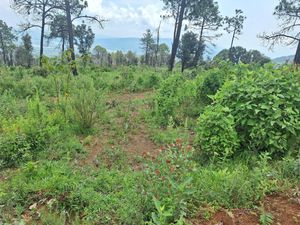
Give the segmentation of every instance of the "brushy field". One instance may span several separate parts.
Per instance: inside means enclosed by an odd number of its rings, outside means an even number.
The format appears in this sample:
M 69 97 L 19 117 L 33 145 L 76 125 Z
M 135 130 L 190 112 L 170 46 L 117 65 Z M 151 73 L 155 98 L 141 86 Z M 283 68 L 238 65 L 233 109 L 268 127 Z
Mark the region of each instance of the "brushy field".
M 261 203 L 265 196 L 296 188 L 300 181 L 300 73 L 298 68 L 291 66 L 276 67 L 270 64 L 263 67 L 252 65 L 233 65 L 221 62 L 181 73 L 169 73 L 165 70 L 142 67 L 101 68 L 91 65 L 80 67 L 80 76 L 72 77 L 68 66 L 49 61 L 43 69 L 0 68 L 0 224 L 153 224 L 157 225 L 178 224 L 189 224 L 192 219 L 199 217 L 209 220 L 213 214 L 222 208 L 229 210 L 236 208 L 260 209 L 261 224 L 272 224 L 272 215 L 266 214 Z

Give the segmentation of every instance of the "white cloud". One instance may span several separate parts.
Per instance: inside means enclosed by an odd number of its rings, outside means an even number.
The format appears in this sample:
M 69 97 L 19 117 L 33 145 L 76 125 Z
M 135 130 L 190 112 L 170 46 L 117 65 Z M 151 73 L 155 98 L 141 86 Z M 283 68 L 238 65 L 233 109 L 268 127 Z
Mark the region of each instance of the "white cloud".
M 155 4 L 151 3 L 144 5 L 142 0 L 138 7 L 135 7 L 132 2 L 128 1 L 124 1 L 123 4 L 112 2 L 107 3 L 102 0 L 88 0 L 89 8 L 88 6 L 88 11 L 95 14 L 99 15 L 105 19 L 110 21 L 123 23 L 147 25 L 151 28 L 154 28 L 158 26 L 160 20 L 160 16 L 162 13 L 162 6 L 160 1 L 156 2 Z

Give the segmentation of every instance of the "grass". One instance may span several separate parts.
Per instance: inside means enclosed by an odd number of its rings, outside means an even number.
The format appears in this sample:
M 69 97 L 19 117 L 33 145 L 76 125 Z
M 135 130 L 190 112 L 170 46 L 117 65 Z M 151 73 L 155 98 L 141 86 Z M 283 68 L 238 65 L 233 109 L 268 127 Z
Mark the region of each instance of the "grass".
M 198 114 L 204 111 L 197 102 L 195 88 L 198 81 L 183 77 L 177 91 L 167 98 L 167 93 L 159 100 L 168 101 L 166 105 L 175 103 L 177 107 L 171 107 L 167 110 L 157 111 L 157 95 L 163 93 L 159 88 L 174 81 L 174 77 L 165 82 L 168 77 L 164 70 L 156 72 L 148 68 L 126 67 L 102 71 L 101 68 L 86 68 L 78 78 L 73 78 L 58 71 L 44 78 L 35 75 L 33 70 L 1 68 L 0 87 L 0 143 L 7 157 L 13 155 L 16 160 L 6 157 L 0 167 L 0 224 L 11 224 L 24 222 L 34 224 L 153 224 L 157 225 L 182 224 L 199 214 L 208 219 L 213 212 L 220 208 L 232 209 L 237 208 L 247 208 L 254 209 L 267 194 L 287 190 L 298 185 L 300 181 L 300 163 L 298 155 L 293 152 L 280 157 L 274 157 L 267 152 L 249 152 L 239 149 L 240 154 L 231 158 L 199 160 L 193 146 Z M 269 215 L 262 211 L 261 223 L 267 224 L 271 221 Z M 173 114 L 164 121 L 161 112 Z M 143 139 L 152 144 L 148 150 Z M 141 137 L 140 141 L 132 143 L 132 139 Z M 174 94 L 175 98 L 169 101 Z

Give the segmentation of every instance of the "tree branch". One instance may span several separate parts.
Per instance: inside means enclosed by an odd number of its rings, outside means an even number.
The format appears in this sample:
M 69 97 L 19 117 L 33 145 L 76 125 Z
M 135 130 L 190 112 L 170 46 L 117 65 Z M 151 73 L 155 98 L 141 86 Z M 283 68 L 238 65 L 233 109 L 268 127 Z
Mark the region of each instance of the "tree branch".
M 87 19 L 93 22 L 97 22 L 100 26 L 102 29 L 103 27 L 103 22 L 107 21 L 107 20 L 99 18 L 98 16 L 93 16 L 83 15 L 79 15 L 81 16 L 74 17 L 72 20 L 72 22 L 78 19 L 83 19 L 81 18 Z

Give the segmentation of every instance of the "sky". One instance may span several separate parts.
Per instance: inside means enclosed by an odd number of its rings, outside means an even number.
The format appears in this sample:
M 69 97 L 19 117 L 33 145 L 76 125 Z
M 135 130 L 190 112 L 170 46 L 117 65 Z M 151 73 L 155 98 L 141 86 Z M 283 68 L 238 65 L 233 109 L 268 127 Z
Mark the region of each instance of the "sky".
M 141 37 L 145 30 L 149 28 L 153 31 L 157 28 L 161 20 L 161 15 L 163 15 L 163 4 L 162 0 L 87 0 L 89 5 L 88 14 L 98 15 L 107 20 L 104 24 L 104 29 L 100 29 L 100 26 L 92 25 L 97 38 L 126 37 Z M 290 55 L 294 54 L 296 46 L 275 46 L 271 51 L 256 35 L 266 32 L 276 31 L 278 28 L 278 22 L 273 15 L 274 8 L 278 4 L 279 0 L 215 0 L 218 2 L 221 15 L 226 16 L 233 16 L 236 9 L 242 9 L 247 18 L 244 25 L 243 34 L 235 42 L 235 46 L 242 46 L 248 49 L 256 49 L 273 58 L 281 56 Z M 0 19 L 4 20 L 8 25 L 16 27 L 20 22 L 24 21 L 24 17 L 17 14 L 10 8 L 9 4 L 10 0 L 0 0 Z M 163 20 L 161 30 L 161 36 L 165 38 L 172 38 L 173 24 L 173 20 Z M 230 44 L 231 36 L 221 29 L 223 36 L 214 41 L 218 49 L 228 48 Z

